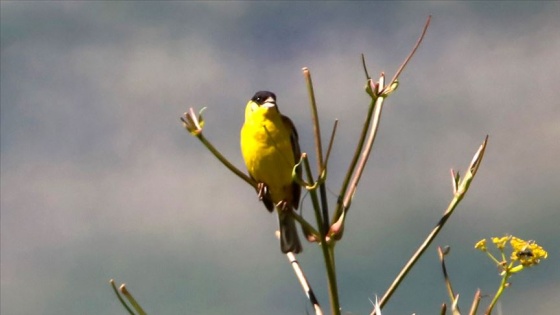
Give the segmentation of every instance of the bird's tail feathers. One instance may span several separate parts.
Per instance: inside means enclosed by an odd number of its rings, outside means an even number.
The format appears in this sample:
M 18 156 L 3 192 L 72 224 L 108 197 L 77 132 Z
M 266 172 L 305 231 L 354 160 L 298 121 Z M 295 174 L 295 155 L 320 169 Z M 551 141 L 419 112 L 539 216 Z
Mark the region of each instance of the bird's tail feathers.
M 280 236 L 281 250 L 283 253 L 292 252 L 296 254 L 302 252 L 302 246 L 298 234 L 296 226 L 295 219 L 288 213 L 279 213 L 279 222 Z

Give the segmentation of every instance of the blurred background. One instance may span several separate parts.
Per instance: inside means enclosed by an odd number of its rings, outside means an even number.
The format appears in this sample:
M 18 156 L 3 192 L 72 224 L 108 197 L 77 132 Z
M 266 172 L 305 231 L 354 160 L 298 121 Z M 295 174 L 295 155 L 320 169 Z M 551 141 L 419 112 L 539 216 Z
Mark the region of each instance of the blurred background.
M 337 267 L 343 314 L 369 314 L 375 294 L 382 295 L 403 265 L 438 220 L 452 197 L 449 168 L 463 172 L 486 135 L 491 136 L 485 158 L 465 200 L 384 310 L 383 314 L 435 314 L 447 297 L 435 246 L 452 246 L 447 267 L 463 308 L 467 310 L 476 289 L 493 296 L 501 278 L 490 260 L 472 247 L 480 239 L 507 233 L 536 241 L 549 251 L 549 258 L 540 265 L 514 276 L 502 300 L 502 314 L 555 314 L 560 306 L 560 271 L 558 267 L 560 207 L 560 112 L 558 86 L 560 79 L 560 2 L 297 2 L 1 2 L 1 314 L 126 314 L 109 286 L 109 278 L 125 283 L 150 314 L 304 314 L 310 307 L 274 235 L 278 223 L 257 200 L 254 190 L 224 168 L 197 140 L 186 133 L 178 118 L 190 107 L 207 107 L 205 134 L 238 168 L 245 169 L 238 146 L 246 101 L 258 90 L 275 91 L 281 111 L 292 118 L 299 130 L 303 150 L 314 155 L 308 100 L 301 67 L 311 68 L 325 140 L 329 136 L 334 118 L 340 121 L 330 164 L 328 187 L 334 202 L 353 151 L 369 101 L 363 90 L 365 81 L 359 54 L 364 53 L 372 77 L 384 70 L 390 78 L 412 48 L 429 14 L 433 17 L 426 39 L 401 77 L 399 89 L 387 100 L 373 153 L 349 213 L 345 236 L 337 246 Z M 319 247 L 307 243 L 299 259 L 325 311 L 328 307 L 325 275 Z M 313 218 L 308 196 L 303 202 L 303 215 Z

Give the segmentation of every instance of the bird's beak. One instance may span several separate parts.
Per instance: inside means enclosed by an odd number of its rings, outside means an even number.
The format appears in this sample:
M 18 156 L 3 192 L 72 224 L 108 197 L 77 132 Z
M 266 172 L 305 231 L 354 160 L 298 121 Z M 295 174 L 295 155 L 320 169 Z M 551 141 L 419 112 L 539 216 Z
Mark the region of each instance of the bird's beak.
M 260 106 L 267 108 L 272 108 L 276 106 L 275 100 L 271 97 L 270 97 L 265 100 L 265 102 Z

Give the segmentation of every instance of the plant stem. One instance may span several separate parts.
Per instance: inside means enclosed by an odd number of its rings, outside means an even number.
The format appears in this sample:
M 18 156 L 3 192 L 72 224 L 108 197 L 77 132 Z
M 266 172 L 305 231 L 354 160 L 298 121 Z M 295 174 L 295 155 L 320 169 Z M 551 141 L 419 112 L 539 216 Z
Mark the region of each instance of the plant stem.
M 381 309 L 386 304 L 408 273 L 419 259 L 435 238 L 439 233 L 453 212 L 453 211 L 458 204 L 460 200 L 459 196 L 455 195 L 449 206 L 445 213 L 440 220 L 417 250 L 406 264 L 402 269 L 386 292 L 383 296 L 379 303 Z M 374 310 L 371 314 L 372 315 L 376 314 Z
M 257 183 L 248 176 L 233 165 L 206 139 L 202 133 L 196 136 L 207 148 L 219 161 L 231 171 L 250 185 L 256 189 Z
M 371 122 L 371 118 L 373 114 L 375 105 L 375 99 L 372 99 L 366 117 L 362 130 L 358 144 L 353 157 L 350 163 L 339 194 L 339 199 L 334 214 L 333 218 L 333 222 L 336 222 L 342 213 L 344 205 L 344 197 L 346 194 L 348 187 L 356 166 L 366 138 L 369 127 Z
M 344 198 L 343 205 L 343 211 L 347 211 L 350 206 L 353 197 L 356 191 L 359 182 L 364 171 L 373 147 L 373 144 L 377 134 L 383 106 L 384 97 L 378 96 L 375 102 L 373 118 L 372 124 L 368 139 L 365 146 L 364 150 L 361 154 L 361 158 L 358 164 L 356 171 L 349 188 Z
M 295 220 L 299 222 L 302 226 L 302 228 L 303 228 L 310 232 L 319 239 L 320 239 L 320 233 L 308 222 L 301 216 L 294 211 L 291 215 L 293 216 Z
M 481 296 L 481 294 L 480 289 L 478 289 L 475 294 L 472 305 L 470 310 L 469 315 L 476 315 L 477 310 L 480 302 Z
M 506 272 L 502 279 L 501 283 L 492 301 L 488 307 L 485 313 L 485 315 L 490 315 L 492 312 L 493 308 L 501 296 L 505 289 L 507 285 L 507 281 L 510 277 L 510 273 L 506 270 Z
M 323 313 L 313 291 L 306 278 L 300 265 L 295 256 L 292 252 L 288 252 L 286 255 L 291 264 L 298 279 L 302 287 L 310 302 L 313 306 L 315 311 L 315 315 L 323 315 Z
M 316 190 L 309 190 L 310 197 L 312 202 L 320 236 L 320 243 L 326 268 L 329 291 L 329 297 L 331 308 L 331 314 L 336 315 L 340 315 L 340 306 L 339 302 L 336 275 L 334 267 L 334 254 L 331 247 L 329 245 L 326 240 L 326 235 L 328 231 L 324 229 L 322 222 L 323 222 L 321 214 L 319 201 Z M 309 181 L 313 181 L 313 177 L 308 159 L 304 157 L 303 161 L 305 170 Z
M 143 309 L 138 303 L 132 295 L 128 290 L 124 284 L 120 286 L 120 289 L 121 293 L 127 298 L 129 302 L 139 315 L 146 315 L 145 311 Z
M 111 278 L 110 283 L 118 299 L 123 306 L 128 312 L 131 315 L 135 315 L 134 313 L 126 303 L 119 292 L 117 288 L 113 279 L 112 280 Z
M 488 138 L 487 136 L 475 154 L 464 177 L 461 181 L 456 192 L 454 192 L 453 198 L 440 220 L 427 237 L 400 272 L 384 295 L 379 304 L 381 309 L 385 305 L 396 290 L 405 277 L 441 230 L 446 222 L 452 214 L 454 210 L 466 194 L 470 186 L 470 184 L 474 178 L 481 163 L 486 147 Z M 372 315 L 376 314 L 374 309 L 371 314 Z
M 306 67 L 302 68 L 305 79 L 310 99 L 310 103 L 313 123 L 314 128 L 315 144 L 316 153 L 317 161 L 317 170 L 318 174 L 322 174 L 325 169 L 325 167 L 322 150 L 322 145 L 320 127 L 317 108 L 311 76 L 309 69 Z M 329 220 L 328 205 L 326 193 L 326 188 L 323 182 L 319 187 L 321 200 L 322 218 L 323 219 L 322 224 L 326 232 L 329 228 Z

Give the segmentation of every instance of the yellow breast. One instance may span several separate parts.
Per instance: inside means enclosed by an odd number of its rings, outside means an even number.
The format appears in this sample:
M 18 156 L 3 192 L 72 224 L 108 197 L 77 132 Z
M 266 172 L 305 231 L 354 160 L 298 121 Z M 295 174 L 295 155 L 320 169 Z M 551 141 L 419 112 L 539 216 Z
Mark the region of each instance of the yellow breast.
M 295 164 L 292 149 L 290 137 L 292 131 L 287 129 L 283 123 L 280 115 L 276 108 L 260 108 L 247 114 L 245 122 L 241 130 L 241 151 L 250 175 L 258 182 L 262 182 L 268 186 L 273 202 L 276 203 L 282 200 L 291 200 L 292 170 Z

